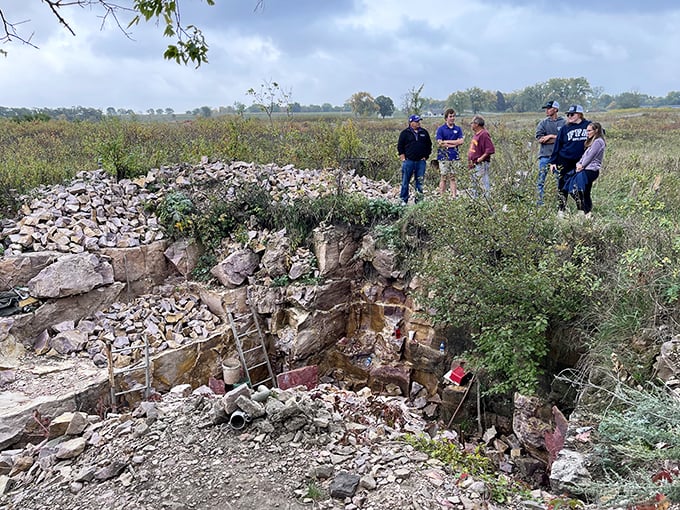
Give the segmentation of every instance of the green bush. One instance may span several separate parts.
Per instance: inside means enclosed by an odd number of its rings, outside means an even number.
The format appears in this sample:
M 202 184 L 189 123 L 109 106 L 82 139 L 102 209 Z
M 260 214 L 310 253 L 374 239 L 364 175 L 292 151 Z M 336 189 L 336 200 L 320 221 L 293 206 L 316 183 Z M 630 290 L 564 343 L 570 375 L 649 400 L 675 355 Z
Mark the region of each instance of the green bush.
M 433 204 L 412 219 L 427 233 L 428 247 L 411 266 L 423 274 L 426 285 L 420 297 L 427 308 L 432 309 L 435 323 L 466 329 L 472 335 L 475 347 L 468 355 L 473 365 L 485 369 L 487 393 L 503 393 L 516 390 L 530 394 L 536 391 L 549 343 L 548 333 L 551 328 L 568 323 L 578 316 L 584 301 L 596 291 L 600 283 L 594 272 L 594 248 L 581 241 L 570 244 L 560 243 L 561 232 L 553 217 L 538 218 L 520 202 L 497 212 L 489 208 L 489 202 L 477 201 L 465 205 L 459 201 L 442 201 Z

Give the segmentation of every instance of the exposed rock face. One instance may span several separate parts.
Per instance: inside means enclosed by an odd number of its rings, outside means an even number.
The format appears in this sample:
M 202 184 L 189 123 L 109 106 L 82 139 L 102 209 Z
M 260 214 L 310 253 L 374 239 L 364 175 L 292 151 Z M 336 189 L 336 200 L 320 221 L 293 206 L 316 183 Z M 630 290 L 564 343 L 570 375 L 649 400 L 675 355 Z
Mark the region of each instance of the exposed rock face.
M 552 432 L 552 412 L 551 407 L 537 397 L 529 397 L 516 393 L 514 397 L 513 431 L 517 436 L 521 442 L 533 456 L 542 460 L 547 463 L 548 461 L 548 453 L 545 444 L 545 432 Z
M 44 269 L 57 260 L 62 254 L 58 252 L 42 251 L 44 252 L 32 252 L 11 256 L 7 256 L 0 258 L 0 291 L 2 291 L 21 286 L 25 286 L 27 282 L 36 276 Z
M 674 337 L 670 340 L 663 343 L 661 347 L 656 366 L 658 372 L 657 376 L 671 388 L 680 389 L 680 335 Z
M 567 449 L 562 449 L 553 463 L 550 474 L 550 479 L 551 489 L 560 493 L 564 492 L 574 494 L 581 494 L 583 487 L 587 487 L 591 480 L 591 476 L 586 466 L 586 459 L 582 454 L 576 451 Z
M 73 295 L 83 294 L 101 286 L 113 283 L 113 269 L 108 261 L 102 260 L 96 255 L 83 253 L 63 256 L 42 270 L 28 282 L 28 288 L 32 296 L 36 298 L 44 298 L 67 297 Z

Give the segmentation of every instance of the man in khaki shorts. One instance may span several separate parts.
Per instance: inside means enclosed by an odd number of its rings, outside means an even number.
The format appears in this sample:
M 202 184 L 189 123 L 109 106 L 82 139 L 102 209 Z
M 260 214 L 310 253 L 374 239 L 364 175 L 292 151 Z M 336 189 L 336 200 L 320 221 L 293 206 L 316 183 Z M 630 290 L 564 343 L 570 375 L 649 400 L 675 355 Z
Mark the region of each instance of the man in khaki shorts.
M 456 173 L 461 164 L 459 157 L 458 147 L 464 143 L 464 135 L 461 127 L 455 124 L 456 114 L 455 110 L 449 108 L 444 112 L 445 123 L 437 129 L 435 137 L 439 148 L 438 149 L 437 160 L 439 165 L 440 175 L 439 191 L 442 196 L 445 194 L 446 182 L 448 179 L 451 197 L 455 199 L 457 195 L 456 180 Z

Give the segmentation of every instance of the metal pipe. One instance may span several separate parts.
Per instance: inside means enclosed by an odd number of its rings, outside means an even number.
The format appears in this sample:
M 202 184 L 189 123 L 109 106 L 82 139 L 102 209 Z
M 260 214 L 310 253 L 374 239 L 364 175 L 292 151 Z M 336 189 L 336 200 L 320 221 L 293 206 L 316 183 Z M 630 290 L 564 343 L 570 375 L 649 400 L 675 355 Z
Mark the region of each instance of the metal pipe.
M 235 430 L 240 430 L 244 428 L 246 424 L 250 422 L 251 420 L 250 416 L 246 413 L 242 411 L 238 410 L 232 413 L 229 420 L 229 425 Z

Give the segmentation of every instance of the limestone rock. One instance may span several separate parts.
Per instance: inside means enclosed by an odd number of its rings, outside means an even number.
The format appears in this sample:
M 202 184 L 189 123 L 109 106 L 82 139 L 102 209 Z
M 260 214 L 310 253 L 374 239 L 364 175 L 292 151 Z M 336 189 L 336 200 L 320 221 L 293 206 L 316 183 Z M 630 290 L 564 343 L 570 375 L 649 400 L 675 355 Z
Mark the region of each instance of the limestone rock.
M 38 298 L 48 298 L 63 297 L 86 293 L 98 287 L 113 283 L 113 270 L 109 262 L 101 259 L 95 254 L 74 254 L 63 256 L 40 272 L 28 282 L 28 288 L 32 296 Z

